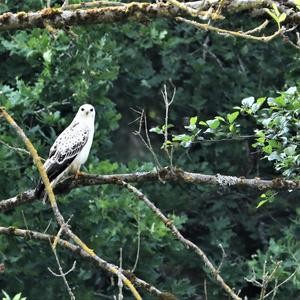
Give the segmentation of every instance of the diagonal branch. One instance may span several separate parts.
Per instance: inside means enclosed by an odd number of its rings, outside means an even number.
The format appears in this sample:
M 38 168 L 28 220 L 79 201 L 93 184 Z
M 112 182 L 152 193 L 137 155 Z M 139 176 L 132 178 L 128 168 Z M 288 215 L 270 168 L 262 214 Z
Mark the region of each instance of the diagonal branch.
M 117 183 L 127 188 L 131 192 L 140 200 L 144 202 L 156 215 L 172 233 L 178 241 L 179 240 L 186 248 L 191 248 L 202 260 L 209 270 L 217 282 L 233 300 L 241 300 L 241 298 L 226 284 L 221 276 L 220 277 L 219 271 L 211 262 L 201 248 L 189 240 L 184 237 L 179 231 L 170 219 L 169 219 L 162 213 L 160 209 L 155 206 L 142 192 L 130 184 L 124 181 L 120 181 Z
M 300 180 L 286 180 L 282 178 L 276 178 L 272 180 L 266 180 L 258 178 L 248 179 L 243 177 L 229 176 L 217 174 L 218 175 L 210 175 L 199 173 L 194 173 L 176 169 L 164 168 L 159 171 L 141 172 L 122 174 L 107 175 L 85 174 L 76 179 L 73 177 L 66 178 L 63 182 L 59 183 L 55 190 L 56 194 L 63 194 L 67 193 L 73 189 L 89 186 L 95 186 L 105 184 L 115 184 L 120 180 L 132 183 L 139 183 L 151 181 L 155 181 L 162 182 L 160 180 L 172 182 L 180 181 L 195 184 L 203 185 L 207 184 L 212 185 L 232 187 L 246 187 L 254 189 L 263 190 L 271 189 L 278 190 L 300 190 Z M 37 199 L 33 190 L 28 190 L 8 199 L 0 201 L 0 212 L 8 210 L 20 205 L 38 200 Z
M 79 255 L 84 258 L 88 259 L 94 262 L 95 265 L 106 271 L 110 272 L 111 269 L 116 269 L 119 273 L 119 267 L 110 263 L 99 257 L 99 259 L 90 256 L 78 246 L 71 243 L 63 239 L 58 239 L 58 245 L 70 251 L 75 255 Z M 49 243 L 49 239 L 53 243 L 55 239 L 55 236 L 42 233 L 36 231 L 19 229 L 14 227 L 0 227 L 0 234 L 10 235 L 22 237 L 26 239 L 31 239 L 44 241 Z M 163 300 L 167 298 L 163 296 L 171 295 L 171 294 L 163 292 L 158 289 L 150 284 L 139 278 L 135 276 L 132 272 L 128 272 L 123 270 L 122 274 L 128 278 L 129 278 L 131 282 L 137 286 L 142 288 L 152 295 Z M 172 295 L 173 298 L 168 298 L 170 299 L 176 300 L 175 296 Z

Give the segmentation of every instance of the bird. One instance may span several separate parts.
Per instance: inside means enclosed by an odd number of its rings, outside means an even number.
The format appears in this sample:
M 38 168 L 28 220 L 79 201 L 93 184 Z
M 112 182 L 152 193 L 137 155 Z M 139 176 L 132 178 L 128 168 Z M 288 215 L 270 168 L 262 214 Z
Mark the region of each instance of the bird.
M 48 157 L 44 164 L 44 167 L 52 187 L 54 188 L 63 176 L 74 173 L 76 179 L 82 174 L 80 171 L 80 167 L 87 161 L 92 144 L 94 135 L 95 109 L 91 104 L 83 104 L 79 109 L 73 120 L 67 128 L 59 135 L 50 149 Z M 35 195 L 38 199 L 45 189 L 43 181 L 40 179 L 35 191 Z M 44 202 L 45 202 L 47 196 L 45 193 Z

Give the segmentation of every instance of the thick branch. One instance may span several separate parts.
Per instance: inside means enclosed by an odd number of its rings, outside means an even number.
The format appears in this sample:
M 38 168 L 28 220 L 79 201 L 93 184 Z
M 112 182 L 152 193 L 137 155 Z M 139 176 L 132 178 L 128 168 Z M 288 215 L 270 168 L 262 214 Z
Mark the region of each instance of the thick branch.
M 0 15 L 0 30 L 22 29 L 39 27 L 40 28 L 45 28 L 45 23 L 55 28 L 61 28 L 73 25 L 83 25 L 103 23 L 112 23 L 130 20 L 145 21 L 155 18 L 171 18 L 180 14 L 180 9 L 169 4 L 163 3 L 161 2 L 157 4 L 143 3 L 132 2 L 132 3 L 125 5 L 95 8 L 71 10 L 67 10 L 48 8 L 35 12 L 21 12 L 14 14 L 9 12 L 2 15 Z M 186 16 L 185 12 L 182 14 Z
M 141 172 L 125 174 L 105 175 L 101 175 L 85 174 L 76 180 L 74 177 L 68 177 L 56 187 L 55 194 L 63 194 L 68 192 L 73 189 L 88 186 L 93 186 L 105 184 L 115 184 L 120 180 L 132 183 L 138 183 L 150 181 L 157 181 L 161 180 L 173 182 L 174 181 L 180 181 L 195 184 L 207 184 L 232 187 L 247 187 L 262 190 L 270 189 L 279 190 L 300 190 L 300 181 L 287 180 L 280 178 L 276 178 L 272 180 L 264 180 L 259 178 L 247 179 L 243 177 L 227 176 L 218 174 L 216 175 L 209 175 L 198 173 L 187 172 L 180 169 L 173 169 L 165 168 L 158 172 L 154 171 L 150 172 Z M 28 190 L 14 197 L 0 201 L 0 211 L 5 211 L 13 208 L 19 205 L 32 202 L 37 199 L 33 190 Z
M 71 243 L 67 241 L 62 239 L 58 239 L 58 244 L 62 247 L 70 251 L 74 254 L 78 254 L 83 257 L 92 260 L 96 265 L 105 270 L 109 272 L 113 269 L 119 270 L 119 267 L 110 263 L 109 263 L 101 258 L 97 259 L 89 255 L 78 246 Z M 0 227 L 0 234 L 19 236 L 28 239 L 41 240 L 49 243 L 49 239 L 53 243 L 55 239 L 55 236 L 50 235 L 30 230 L 26 230 L 18 229 L 14 227 Z M 133 273 L 127 272 L 123 270 L 123 275 L 129 278 L 132 282 L 134 284 L 144 289 L 154 296 L 159 297 L 160 299 L 168 299 L 163 297 L 165 295 L 169 295 L 169 293 L 165 293 L 161 291 L 155 287 L 144 281 L 135 276 Z M 174 300 L 176 299 L 172 294 L 173 298 L 168 298 Z
M 37 28 L 35 27 L 44 28 L 48 26 L 55 28 L 61 28 L 73 25 L 80 25 L 121 22 L 132 20 L 142 22 L 157 18 L 165 18 L 186 17 L 193 10 L 192 14 L 200 17 L 204 15 L 208 18 L 213 18 L 213 12 L 218 10 L 218 1 L 212 0 L 204 1 L 187 2 L 184 6 L 169 3 L 157 2 L 159 3 L 142 3 L 136 2 L 115 4 L 110 6 L 98 7 L 104 3 L 100 0 L 98 6 L 97 2 L 92 2 L 88 5 L 67 6 L 66 9 L 56 8 L 47 8 L 34 12 L 5 13 L 0 16 L 0 31 L 16 29 Z M 267 14 L 263 8 L 271 7 L 271 3 L 275 2 L 281 11 L 286 13 L 289 19 L 299 23 L 300 21 L 300 15 L 295 10 L 289 1 L 285 5 L 280 1 L 235 0 L 233 1 L 224 1 L 224 5 L 222 5 L 222 12 L 235 14 L 242 11 L 246 11 L 255 12 L 254 17 Z M 206 9 L 212 9 L 210 13 Z

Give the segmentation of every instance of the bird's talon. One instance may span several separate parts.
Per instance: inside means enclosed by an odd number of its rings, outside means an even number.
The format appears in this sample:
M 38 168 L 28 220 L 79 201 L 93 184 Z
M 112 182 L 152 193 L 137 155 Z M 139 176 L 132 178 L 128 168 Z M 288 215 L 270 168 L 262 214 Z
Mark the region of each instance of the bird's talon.
M 75 179 L 77 180 L 80 176 L 84 176 L 85 174 L 85 173 L 78 171 L 77 171 L 75 175 Z

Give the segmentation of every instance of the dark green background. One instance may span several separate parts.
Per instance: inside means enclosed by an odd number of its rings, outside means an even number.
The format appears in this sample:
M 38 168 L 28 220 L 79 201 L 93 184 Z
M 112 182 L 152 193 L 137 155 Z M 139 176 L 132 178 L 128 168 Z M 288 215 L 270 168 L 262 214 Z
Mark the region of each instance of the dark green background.
M 83 170 L 90 173 L 105 174 L 151 170 L 154 166 L 151 155 L 132 131 L 138 128 L 138 123 L 130 123 L 138 117 L 131 108 L 145 108 L 148 116 L 149 127 L 162 125 L 164 121 L 164 104 L 160 92 L 164 83 L 171 80 L 178 90 L 170 114 L 170 122 L 175 125 L 174 133 L 183 131 L 184 118 L 197 115 L 203 121 L 219 114 L 226 114 L 245 97 L 271 96 L 291 85 L 297 85 L 299 70 L 299 52 L 279 40 L 265 44 L 219 36 L 170 21 L 158 20 L 147 24 L 127 23 L 75 27 L 71 29 L 77 36 L 58 30 L 56 39 L 45 30 L 38 29 L 4 32 L 0 34 L 0 102 L 13 116 L 37 148 L 42 157 L 46 157 L 55 138 L 69 123 L 80 105 L 88 102 L 96 107 L 96 130 L 91 154 Z M 259 289 L 246 282 L 244 277 L 251 277 L 253 268 L 260 279 L 264 260 L 268 259 L 267 269 L 272 269 L 275 260 L 284 260 L 277 276 L 281 282 L 297 267 L 300 256 L 299 244 L 298 193 L 280 192 L 275 202 L 256 209 L 260 192 L 246 189 L 192 185 L 177 182 L 173 184 L 147 183 L 138 185 L 163 212 L 172 216 L 184 235 L 201 247 L 216 265 L 220 262 L 222 252 L 218 244 L 222 244 L 227 255 L 221 271 L 225 280 L 249 299 L 257 299 Z M 112 185 L 75 189 L 67 195 L 58 197 L 59 207 L 67 220 L 72 215 L 71 228 L 103 258 L 115 264 L 119 264 L 119 249 L 123 248 L 123 268 L 131 269 L 136 258 L 138 226 L 141 232 L 141 249 L 136 275 L 161 289 L 174 293 L 180 299 L 204 299 L 203 283 L 206 279 L 209 299 L 227 299 L 222 290 L 216 285 L 198 257 L 178 243 L 153 214 L 124 189 Z M 12 295 L 21 292 L 28 300 L 69 299 L 62 279 L 53 277 L 46 268 L 57 269 L 49 244 L 14 237 L 0 236 L 0 262 L 5 263 L 6 269 L 0 276 L 0 287 Z M 208 143 L 198 143 L 189 148 L 176 151 L 174 161 L 175 165 L 194 172 L 270 178 L 279 176 L 251 145 L 253 140 Z M 59 248 L 58 253 L 65 270 L 77 259 L 77 269 L 67 277 L 77 299 L 103 299 L 95 294 L 117 295 L 117 286 L 111 284 L 111 275 Z M 39 174 L 28 155 L 12 151 L 0 143 L 0 198 L 4 199 L 35 186 Z M 25 217 L 28 228 L 43 232 L 52 218 L 48 233 L 55 234 L 58 230 L 50 207 L 36 201 L 0 215 L 0 225 L 25 228 Z M 275 299 L 295 299 L 299 298 L 300 275 L 298 274 L 281 289 Z M 17 1 L 7 1 L 0 5 L 1 12 L 41 9 L 40 1 L 27 1 L 24 5 Z M 15 132 L 1 119 L 0 139 L 8 144 L 23 147 Z M 162 141 L 158 135 L 149 134 L 162 163 L 167 166 L 168 162 L 160 147 Z M 243 23 L 250 28 L 248 16 L 241 15 L 229 22 L 224 26 Z M 254 122 L 247 118 L 246 127 L 251 131 Z M 132 299 L 131 294 L 125 290 L 125 299 Z M 153 298 L 142 292 L 144 300 Z

